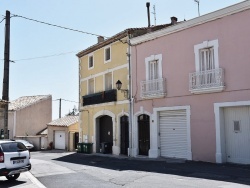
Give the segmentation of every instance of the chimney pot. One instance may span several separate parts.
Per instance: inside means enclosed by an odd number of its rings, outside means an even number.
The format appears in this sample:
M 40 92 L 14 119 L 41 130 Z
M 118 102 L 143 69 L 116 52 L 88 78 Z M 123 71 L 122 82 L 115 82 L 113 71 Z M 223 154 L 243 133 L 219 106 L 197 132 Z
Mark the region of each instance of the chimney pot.
M 177 23 L 178 19 L 178 18 L 173 16 L 172 18 L 171 16 L 171 24 L 173 25 Z
M 148 23 L 148 27 L 150 27 L 151 26 L 150 21 L 150 9 L 149 11 L 150 7 L 150 2 L 147 2 L 146 5 L 147 9 Z
M 98 39 L 98 43 L 103 42 L 104 41 L 104 37 L 102 36 L 98 36 L 97 39 Z

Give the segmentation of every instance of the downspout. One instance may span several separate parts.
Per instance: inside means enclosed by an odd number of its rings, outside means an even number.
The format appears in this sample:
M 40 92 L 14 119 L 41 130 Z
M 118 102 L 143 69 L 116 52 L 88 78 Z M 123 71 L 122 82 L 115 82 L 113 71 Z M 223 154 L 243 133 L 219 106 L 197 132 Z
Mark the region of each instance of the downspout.
M 133 156 L 132 155 L 132 137 L 133 139 L 132 134 L 132 115 L 133 117 L 132 108 L 133 110 L 132 105 L 132 87 L 131 70 L 131 52 L 130 37 L 129 32 L 127 33 L 128 39 L 128 50 L 127 54 L 128 58 L 129 72 L 129 92 L 128 96 L 129 102 L 129 157 Z
M 79 92 L 78 93 L 79 97 L 78 95 L 79 102 L 78 104 L 79 118 L 78 123 L 79 121 L 79 143 L 82 143 L 82 127 L 81 114 L 82 114 L 80 110 L 81 106 L 81 97 L 80 99 L 81 95 L 81 79 L 80 74 L 81 76 L 80 72 L 81 74 L 81 65 L 80 67 L 81 63 L 81 59 L 78 57 L 79 59 L 78 71 L 79 70 L 78 85 L 79 89 L 78 90 Z

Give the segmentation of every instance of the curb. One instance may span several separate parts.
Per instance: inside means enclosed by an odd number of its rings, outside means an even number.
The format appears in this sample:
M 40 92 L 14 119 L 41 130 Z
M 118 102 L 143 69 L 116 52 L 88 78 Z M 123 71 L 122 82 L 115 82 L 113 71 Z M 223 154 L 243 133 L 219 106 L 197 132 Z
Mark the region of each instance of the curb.
M 33 176 L 34 175 L 30 173 L 32 172 L 29 172 L 29 171 L 25 173 L 27 177 L 31 180 L 31 182 L 37 186 L 37 187 L 42 188 L 46 188 L 38 179 Z

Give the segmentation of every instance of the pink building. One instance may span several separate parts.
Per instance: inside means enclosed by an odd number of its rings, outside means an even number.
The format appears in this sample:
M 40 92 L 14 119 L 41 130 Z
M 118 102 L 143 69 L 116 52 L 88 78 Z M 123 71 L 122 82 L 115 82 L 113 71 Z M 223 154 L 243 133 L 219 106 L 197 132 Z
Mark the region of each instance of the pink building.
M 250 164 L 250 43 L 250 1 L 246 1 L 196 18 L 188 21 L 180 22 L 164 29 L 131 39 L 131 60 L 133 108 L 132 151 L 132 156 L 145 155 L 151 158 L 163 157 L 182 158 L 189 160 L 214 162 L 218 163 L 229 162 L 235 163 Z

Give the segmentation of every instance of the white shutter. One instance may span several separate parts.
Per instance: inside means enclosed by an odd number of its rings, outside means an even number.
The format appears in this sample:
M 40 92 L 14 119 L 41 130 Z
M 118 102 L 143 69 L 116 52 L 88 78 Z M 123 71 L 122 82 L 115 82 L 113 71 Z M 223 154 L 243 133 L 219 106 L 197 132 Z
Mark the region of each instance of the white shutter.
M 94 79 L 90 79 L 89 82 L 89 93 L 87 94 L 93 94 L 94 92 Z
M 109 73 L 105 74 L 105 90 L 111 90 L 112 88 L 112 73 Z
M 160 127 L 160 146 L 161 156 L 166 157 L 170 157 L 187 159 L 188 157 L 188 150 L 187 129 L 187 123 L 186 110 L 172 110 L 168 111 L 163 111 L 159 113 Z

